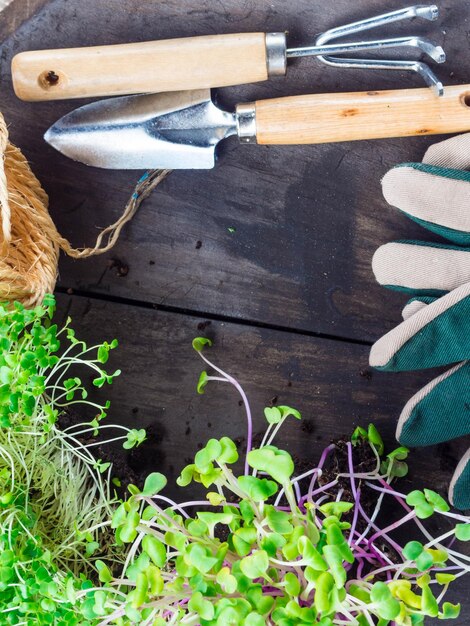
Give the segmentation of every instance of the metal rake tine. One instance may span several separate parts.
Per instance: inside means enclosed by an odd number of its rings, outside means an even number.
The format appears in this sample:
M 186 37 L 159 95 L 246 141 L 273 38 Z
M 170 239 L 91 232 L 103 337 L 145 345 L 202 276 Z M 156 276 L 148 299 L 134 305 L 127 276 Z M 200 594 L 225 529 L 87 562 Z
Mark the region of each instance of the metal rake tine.
M 439 8 L 435 5 L 416 5 L 390 12 L 330 29 L 321 34 L 317 39 L 318 46 L 332 40 L 351 35 L 391 24 L 400 21 L 409 20 L 418 17 L 432 21 L 438 20 L 439 14 Z
M 375 50 L 380 50 L 399 47 L 412 47 L 417 48 L 438 63 L 443 63 L 446 59 L 445 53 L 441 46 L 437 46 L 427 38 L 411 36 L 412 37 L 406 37 L 374 40 L 361 42 L 353 42 L 341 44 L 330 44 L 311 46 L 304 46 L 297 48 L 288 48 L 286 53 L 288 58 L 315 56 L 325 56 Z
M 352 35 L 396 22 L 419 17 L 432 21 L 436 20 L 439 16 L 439 8 L 435 5 L 416 5 L 395 11 L 330 29 L 318 37 L 316 41 L 316 46 L 328 46 L 332 40 Z M 419 74 L 429 87 L 434 89 L 440 97 L 445 92 L 442 83 L 427 64 L 419 61 L 366 59 L 357 59 L 331 56 L 331 52 L 324 55 L 318 55 L 318 59 L 329 66 L 346 68 L 377 69 L 412 71 Z M 437 62 L 441 63 L 445 61 L 445 53 L 441 46 L 436 45 L 428 39 L 421 37 L 407 37 L 377 40 L 370 43 L 370 47 L 364 47 L 363 50 L 377 50 L 405 46 L 417 47 Z M 357 50 L 362 42 L 357 42 Z
M 416 73 L 423 79 L 427 86 L 434 90 L 439 97 L 444 95 L 444 85 L 427 64 L 419 61 L 387 60 L 351 59 L 335 58 L 328 64 L 335 67 L 367 69 L 377 69 L 403 71 L 411 71 Z

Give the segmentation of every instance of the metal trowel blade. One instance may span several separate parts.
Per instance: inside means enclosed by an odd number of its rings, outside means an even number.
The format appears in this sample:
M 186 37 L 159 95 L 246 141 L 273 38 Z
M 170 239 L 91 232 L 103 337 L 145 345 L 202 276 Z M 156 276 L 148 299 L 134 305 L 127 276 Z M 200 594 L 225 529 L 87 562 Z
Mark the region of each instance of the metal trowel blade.
M 210 90 L 202 90 L 120 97 L 103 100 L 78 108 L 60 119 L 47 131 L 44 138 L 51 145 L 67 157 L 94 167 L 110 169 L 211 169 L 215 164 L 217 143 L 226 137 L 236 133 L 235 114 L 221 110 L 212 102 Z

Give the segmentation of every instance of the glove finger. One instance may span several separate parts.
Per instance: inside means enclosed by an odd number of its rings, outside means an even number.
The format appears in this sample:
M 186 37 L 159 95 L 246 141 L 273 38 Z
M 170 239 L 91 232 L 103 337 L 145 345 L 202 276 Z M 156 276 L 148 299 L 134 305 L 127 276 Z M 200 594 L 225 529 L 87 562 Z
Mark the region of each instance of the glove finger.
M 437 296 L 452 290 L 470 281 L 470 249 L 463 249 L 455 246 L 429 243 L 417 241 L 404 241 L 402 242 L 392 242 L 384 245 L 377 249 L 372 260 L 372 268 L 378 283 L 389 288 L 415 294 Z
M 470 133 L 456 136 L 433 145 L 428 149 L 423 159 L 423 163 L 441 167 L 465 170 L 470 168 Z
M 470 173 L 459 170 L 443 168 L 425 164 L 410 163 L 401 165 L 390 170 L 383 179 L 382 184 L 384 197 L 389 203 L 402 211 L 413 220 L 429 230 L 454 242 L 461 245 L 470 244 Z
M 456 363 L 467 359 L 470 354 L 470 337 L 468 320 L 470 320 L 470 283 L 467 283 L 425 307 L 403 322 L 381 338 L 372 346 L 369 359 L 371 367 L 388 371 L 401 371 L 423 369 Z
M 450 484 L 449 493 L 449 498 L 452 505 L 459 509 L 464 510 L 470 509 L 470 449 L 469 449 L 459 464 Z
M 430 304 L 436 300 L 436 298 L 430 297 L 416 297 L 409 300 L 405 306 L 402 311 L 402 317 L 405 321 L 410 318 L 421 310 L 425 308 Z
M 470 433 L 470 421 L 467 416 L 468 411 L 466 407 L 470 401 L 470 361 L 461 363 L 434 379 L 412 397 L 405 406 L 399 418 L 396 435 L 399 442 L 408 447 L 423 447 L 449 441 Z

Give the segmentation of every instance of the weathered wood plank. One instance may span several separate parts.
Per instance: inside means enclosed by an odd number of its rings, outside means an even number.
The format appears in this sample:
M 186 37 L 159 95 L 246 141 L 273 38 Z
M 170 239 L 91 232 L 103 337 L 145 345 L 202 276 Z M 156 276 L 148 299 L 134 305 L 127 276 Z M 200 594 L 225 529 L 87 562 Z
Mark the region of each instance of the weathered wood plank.
M 376 287 L 369 265 L 375 247 L 389 239 L 423 236 L 419 229 L 386 207 L 381 197 L 379 179 L 394 163 L 419 159 L 431 139 L 422 138 L 312 147 L 285 147 L 239 146 L 231 139 L 222 146 L 220 162 L 213 172 L 175 172 L 147 202 L 110 256 L 79 262 L 61 261 L 61 284 L 91 292 L 102 293 L 220 315 L 364 340 L 374 338 L 397 319 L 400 297 Z M 4 44 L 2 51 L 2 107 L 10 124 L 12 139 L 24 149 L 51 196 L 51 211 L 60 229 L 78 245 L 91 244 L 99 227 L 117 218 L 139 174 L 135 173 L 103 172 L 70 162 L 44 145 L 41 133 L 62 114 L 77 106 L 77 102 L 31 104 L 19 102 L 12 94 L 8 64 L 15 51 L 38 48 L 119 42 L 201 34 L 257 30 L 289 30 L 292 44 L 309 43 L 317 32 L 342 22 L 402 6 L 402 1 L 362 0 L 357 2 L 313 3 L 309 1 L 257 3 L 252 0 L 161 2 L 154 0 L 129 0 L 125 3 L 54 0 Z M 343 71 L 326 68 L 313 59 L 290 63 L 287 79 L 221 90 L 220 97 L 227 106 L 239 101 L 289 94 L 420 85 L 418 78 L 398 73 Z M 417 23 L 393 26 L 392 33 L 415 32 L 431 33 L 437 41 L 445 41 L 450 63 L 437 70 L 445 82 L 465 82 L 468 41 L 461 20 L 467 13 L 465 0 L 442 1 L 443 18 L 440 26 Z M 109 266 L 109 258 L 117 258 L 130 267 L 125 278 Z
M 17 30 L 19 26 L 33 15 L 49 2 L 49 0 L 5 0 L 0 6 L 1 13 L 0 18 L 0 42 L 8 37 Z
M 389 445 L 394 445 L 396 418 L 407 399 L 431 377 L 429 373 L 408 375 L 374 373 L 367 368 L 367 347 L 332 340 L 306 337 L 291 333 L 212 321 L 208 323 L 201 318 L 79 297 L 59 296 L 59 316 L 71 315 L 78 336 L 91 343 L 117 337 L 121 346 L 111 354 L 110 368 L 119 367 L 123 373 L 111 387 L 99 392 L 112 400 L 110 418 L 137 427 L 151 427 L 157 438 L 147 458 L 136 457 L 145 471 L 159 470 L 174 478 L 188 458 L 209 438 L 227 435 L 233 438 L 245 437 L 246 423 L 237 392 L 227 385 L 211 383 L 202 397 L 195 392 L 200 371 L 206 367 L 191 347 L 193 337 L 203 335 L 213 339 L 215 345 L 207 351 L 207 356 L 238 379 L 244 387 L 252 404 L 256 434 L 264 429 L 263 409 L 272 403 L 294 405 L 304 416 L 302 423 L 292 420 L 283 430 L 280 442 L 303 462 L 314 462 L 321 450 L 335 437 L 349 435 L 356 426 L 375 422 Z M 445 491 L 453 461 L 444 463 L 444 455 L 437 463 L 433 451 L 414 453 L 411 463 L 411 478 L 414 484 L 422 483 Z M 453 455 L 458 448 L 447 447 L 447 454 Z

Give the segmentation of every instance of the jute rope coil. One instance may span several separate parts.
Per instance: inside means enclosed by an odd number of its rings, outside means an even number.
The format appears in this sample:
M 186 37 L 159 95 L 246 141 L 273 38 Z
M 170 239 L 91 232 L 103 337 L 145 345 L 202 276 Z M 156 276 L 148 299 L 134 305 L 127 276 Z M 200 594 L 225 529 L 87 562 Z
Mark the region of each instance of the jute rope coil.
M 8 130 L 3 117 L 0 113 L 0 208 L 1 212 L 0 255 L 0 301 L 19 301 L 29 308 L 41 302 L 46 293 L 52 293 L 56 284 L 59 253 L 62 249 L 66 254 L 74 258 L 83 258 L 105 253 L 114 246 L 124 225 L 132 219 L 141 204 L 167 175 L 169 170 L 156 170 L 143 175 L 119 219 L 113 224 L 101 231 L 93 247 L 79 249 L 72 246 L 68 240 L 61 236 L 48 212 L 48 197 L 20 150 L 8 141 Z

